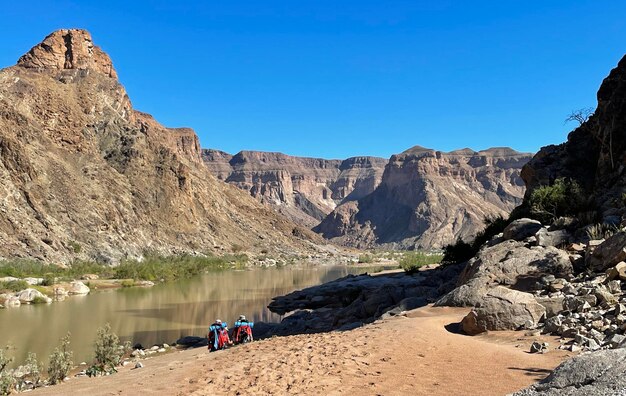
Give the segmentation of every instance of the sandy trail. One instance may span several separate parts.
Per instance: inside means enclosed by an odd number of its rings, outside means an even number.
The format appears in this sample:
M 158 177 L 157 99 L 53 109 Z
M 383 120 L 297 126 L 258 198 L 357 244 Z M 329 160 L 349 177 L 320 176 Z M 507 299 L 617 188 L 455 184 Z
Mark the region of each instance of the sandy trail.
M 146 360 L 142 369 L 123 368 L 114 376 L 93 379 L 85 378 L 73 379 L 61 385 L 38 390 L 35 394 L 118 395 L 151 394 L 169 395 L 272 394 L 284 395 L 288 394 L 431 395 L 503 395 L 527 386 L 541 378 L 568 356 L 567 352 L 556 350 L 543 354 L 530 354 L 526 352 L 535 338 L 526 337 L 520 332 L 500 332 L 471 337 L 449 332 L 444 326 L 459 322 L 468 310 L 456 308 L 434 308 L 429 306 L 410 312 L 408 317 L 398 317 L 382 321 L 348 332 L 340 332 L 272 338 L 224 351 L 209 353 L 204 349 L 188 350 Z M 553 346 L 558 344 L 553 337 L 541 337 Z

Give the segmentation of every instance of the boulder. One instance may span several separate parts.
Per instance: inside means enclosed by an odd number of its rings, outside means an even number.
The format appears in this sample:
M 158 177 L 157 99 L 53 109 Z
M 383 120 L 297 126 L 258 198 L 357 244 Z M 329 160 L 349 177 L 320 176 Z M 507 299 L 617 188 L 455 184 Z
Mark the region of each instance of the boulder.
M 540 342 L 536 341 L 534 342 L 533 342 L 530 348 L 530 353 L 545 353 L 548 349 L 549 344 L 546 342 Z
M 503 238 L 506 240 L 512 240 L 521 241 L 529 237 L 533 236 L 542 228 L 542 224 L 538 221 L 526 218 L 522 218 L 514 221 L 507 226 L 503 231 Z
M 32 285 L 38 285 L 42 283 L 43 282 L 43 278 L 38 278 L 28 277 L 23 279 L 27 284 Z
M 554 275 L 560 277 L 567 277 L 571 274 L 573 269 L 567 253 L 554 247 L 542 247 L 538 246 L 528 247 L 522 242 L 508 240 L 496 245 L 483 247 L 474 258 L 469 261 L 460 276 L 456 288 L 437 301 L 435 305 L 440 306 L 475 306 L 492 287 L 499 285 L 507 285 L 517 290 L 524 291 L 532 291 L 536 288 L 536 284 L 547 275 Z
M 84 295 L 89 293 L 90 292 L 90 288 L 80 281 L 74 281 L 70 283 L 70 288 L 68 292 L 69 294 L 80 295 Z
M 619 263 L 626 260 L 626 231 L 620 231 L 607 239 L 594 249 L 592 253 L 587 255 L 586 262 L 588 268 L 596 272 L 601 272 L 615 266 Z
M 599 395 L 621 395 L 626 388 L 626 378 L 623 374 L 626 370 L 626 349 L 620 348 L 611 350 L 602 350 L 591 353 L 579 355 L 562 363 L 544 380 L 524 390 L 515 393 L 514 396 L 576 396 Z
M 546 318 L 550 318 L 556 315 L 563 310 L 564 297 L 537 297 L 536 300 L 540 304 L 545 308 L 546 312 Z
M 44 302 L 48 303 L 52 301 L 51 299 L 43 294 L 37 290 L 29 288 L 21 291 L 16 294 L 16 297 L 19 299 L 20 303 Z
M 570 234 L 565 230 L 561 230 L 549 231 L 545 228 L 541 228 L 535 235 L 537 240 L 537 244 L 544 247 L 551 246 L 556 247 L 565 245 L 569 243 L 571 238 Z
M 489 330 L 515 330 L 523 328 L 534 328 L 545 314 L 545 308 L 536 301 L 533 295 L 499 286 L 490 291 L 462 321 L 463 330 L 468 334 L 473 335 Z
M 609 280 L 619 279 L 620 280 L 626 280 L 626 262 L 622 261 L 618 263 L 613 267 L 608 270 L 607 276 Z

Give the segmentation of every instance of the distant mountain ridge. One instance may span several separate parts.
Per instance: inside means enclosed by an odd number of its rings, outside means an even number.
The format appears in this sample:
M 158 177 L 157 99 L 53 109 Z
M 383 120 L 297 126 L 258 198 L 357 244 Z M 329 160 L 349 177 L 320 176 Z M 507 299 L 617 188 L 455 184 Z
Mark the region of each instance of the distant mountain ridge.
M 202 151 L 203 160 L 211 172 L 220 179 L 239 187 L 298 223 L 308 226 L 325 237 L 341 244 L 358 247 L 370 247 L 383 245 L 393 248 L 439 248 L 460 238 L 468 239 L 483 227 L 484 218 L 507 214 L 523 200 L 524 184 L 520 177 L 521 167 L 533 156 L 528 153 L 521 153 L 507 147 L 496 147 L 479 151 L 466 148 L 449 152 L 442 152 L 419 146 L 415 146 L 386 160 L 378 157 L 355 157 L 344 160 L 330 160 L 296 157 L 278 153 L 243 151 L 235 155 L 208 149 Z

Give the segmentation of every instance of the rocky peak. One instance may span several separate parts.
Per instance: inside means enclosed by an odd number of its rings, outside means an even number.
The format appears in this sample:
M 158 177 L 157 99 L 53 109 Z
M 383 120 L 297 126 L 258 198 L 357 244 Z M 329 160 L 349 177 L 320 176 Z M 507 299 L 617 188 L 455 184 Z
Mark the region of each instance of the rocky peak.
M 46 70 L 90 70 L 95 71 L 116 79 L 117 75 L 113 67 L 112 62 L 108 55 L 102 51 L 99 47 L 94 45 L 90 33 L 82 29 L 60 29 L 50 34 L 40 43 L 35 46 L 27 53 L 22 56 L 18 61 L 17 65 L 26 68 Z

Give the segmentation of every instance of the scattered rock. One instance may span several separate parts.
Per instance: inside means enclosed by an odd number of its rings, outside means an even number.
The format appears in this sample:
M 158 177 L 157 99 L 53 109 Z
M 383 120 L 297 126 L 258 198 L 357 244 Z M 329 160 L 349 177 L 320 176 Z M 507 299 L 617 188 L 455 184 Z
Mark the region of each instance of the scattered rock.
M 599 245 L 592 253 L 587 255 L 586 262 L 587 266 L 593 271 L 598 272 L 604 271 L 614 266 L 623 261 L 626 261 L 626 232 L 620 231 L 615 234 Z
M 80 281 L 72 281 L 70 285 L 69 294 L 80 295 L 84 295 L 89 293 L 90 292 L 90 288 Z
M 543 353 L 547 352 L 549 344 L 546 342 L 540 342 L 536 341 L 534 342 L 533 342 L 530 348 L 530 353 Z
M 138 362 L 136 363 L 134 368 L 137 369 L 145 367 L 143 366 L 145 365 L 141 362 Z
M 509 224 L 503 231 L 503 238 L 506 240 L 511 240 L 521 241 L 529 237 L 533 236 L 542 228 L 542 224 L 538 221 L 526 218 L 522 218 L 514 221 Z

